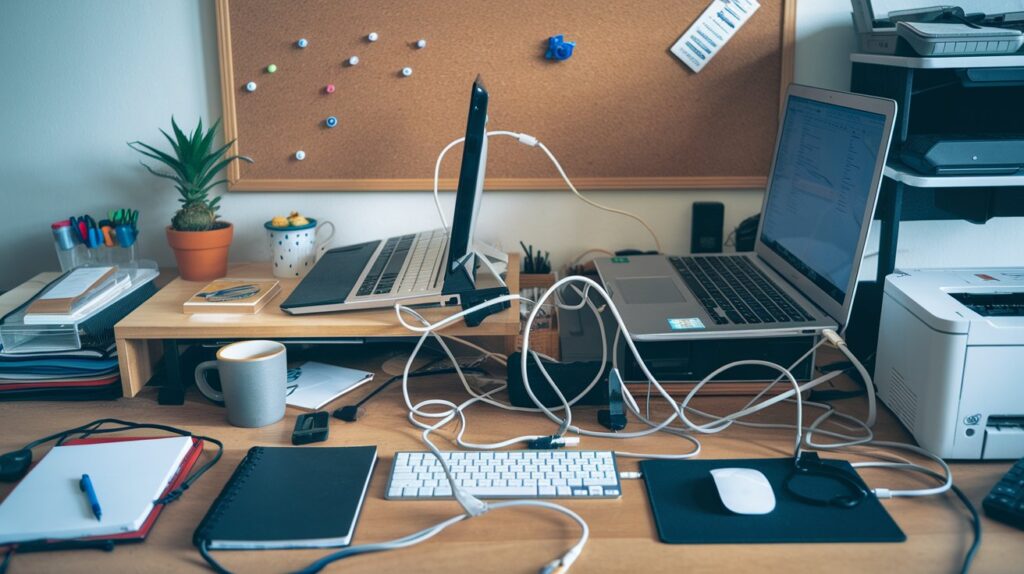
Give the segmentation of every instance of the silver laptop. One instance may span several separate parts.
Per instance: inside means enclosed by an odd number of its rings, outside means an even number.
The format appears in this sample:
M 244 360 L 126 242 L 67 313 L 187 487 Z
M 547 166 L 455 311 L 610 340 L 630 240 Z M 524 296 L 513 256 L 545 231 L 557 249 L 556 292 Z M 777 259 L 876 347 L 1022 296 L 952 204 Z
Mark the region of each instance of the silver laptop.
M 668 257 L 660 255 L 605 258 L 596 260 L 597 270 L 635 341 L 780 336 L 815 333 L 827 328 L 842 330 L 848 321 L 869 228 L 877 199 L 896 114 L 896 101 L 791 84 L 786 97 L 754 252 L 748 253 Z
M 486 126 L 488 94 L 479 76 L 473 85 L 461 168 L 451 229 L 437 229 L 332 249 L 325 253 L 280 307 L 290 314 L 303 314 L 390 307 L 399 302 L 408 305 L 428 305 L 461 304 L 460 294 L 472 289 L 475 281 L 476 256 L 472 250 L 475 225 L 484 181 L 487 152 Z

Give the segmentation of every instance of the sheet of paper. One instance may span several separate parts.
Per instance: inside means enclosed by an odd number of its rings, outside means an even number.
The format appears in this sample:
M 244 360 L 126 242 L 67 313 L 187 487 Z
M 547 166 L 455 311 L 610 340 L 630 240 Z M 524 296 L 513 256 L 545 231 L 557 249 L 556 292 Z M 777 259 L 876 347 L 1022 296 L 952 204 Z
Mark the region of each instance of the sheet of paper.
M 0 544 L 46 538 L 66 539 L 137 531 L 153 509 L 153 503 L 170 483 L 192 445 L 191 437 L 172 437 L 159 439 L 80 445 L 57 446 L 50 450 L 0 505 Z M 78 488 L 82 474 L 89 474 L 102 508 L 102 518 L 97 520 L 84 493 Z
M 104 276 L 111 271 L 112 267 L 87 267 L 75 269 L 48 292 L 40 297 L 40 299 L 72 299 L 81 295 Z
M 758 0 L 714 0 L 695 22 L 669 50 L 695 72 L 699 72 L 738 31 L 760 7 Z
M 289 377 L 289 387 L 296 385 L 295 389 L 288 395 L 286 403 L 291 406 L 313 410 L 317 410 L 336 398 L 354 389 L 360 385 L 372 379 L 373 373 L 311 361 L 303 364 L 299 368 L 290 370 Z M 295 379 L 291 380 L 294 373 Z

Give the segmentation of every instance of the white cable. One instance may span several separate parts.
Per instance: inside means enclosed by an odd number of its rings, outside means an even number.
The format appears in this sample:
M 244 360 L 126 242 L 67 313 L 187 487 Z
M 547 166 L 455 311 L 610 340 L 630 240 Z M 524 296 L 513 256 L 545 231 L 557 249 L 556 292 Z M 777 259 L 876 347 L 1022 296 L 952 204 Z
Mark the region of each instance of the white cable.
M 736 361 L 720 367 L 701 380 L 680 403 L 675 400 L 649 370 L 636 347 L 619 312 L 602 286 L 587 277 L 571 276 L 557 281 L 534 304 L 523 328 L 523 346 L 519 365 L 525 390 L 536 408 L 516 407 L 493 398 L 507 388 L 507 384 L 483 393 L 473 390 L 440 331 L 472 313 L 513 300 L 527 301 L 517 294 L 503 295 L 432 323 L 411 308 L 395 304 L 398 323 L 420 335 L 403 371 L 402 386 L 411 424 L 422 430 L 423 441 L 436 457 L 465 513 L 407 537 L 375 546 L 385 550 L 423 542 L 456 522 L 499 508 L 511 506 L 537 506 L 551 509 L 574 518 L 584 531 L 579 541 L 561 558 L 548 564 L 542 572 L 568 568 L 581 552 L 590 534 L 586 522 L 572 511 L 550 502 L 530 500 L 486 504 L 459 487 L 430 435 L 455 420 L 459 426 L 453 441 L 462 448 L 487 449 L 502 448 L 547 435 L 526 435 L 490 444 L 472 444 L 463 439 L 467 429 L 466 408 L 480 402 L 508 410 L 540 412 L 558 426 L 555 438 L 574 431 L 580 435 L 622 439 L 664 432 L 682 437 L 694 445 L 692 451 L 680 454 L 641 454 L 616 451 L 618 456 L 641 456 L 649 458 L 687 458 L 699 454 L 702 444 L 688 433 L 719 434 L 733 424 L 759 428 L 785 428 L 795 430 L 795 457 L 805 447 L 830 451 L 862 447 L 877 447 L 905 450 L 930 459 L 943 469 L 941 473 L 894 455 L 895 460 L 852 463 L 854 467 L 898 469 L 922 473 L 942 481 L 940 487 L 904 490 L 876 488 L 872 491 L 880 498 L 933 495 L 948 491 L 954 482 L 949 467 L 942 459 L 915 445 L 875 440 L 871 430 L 876 418 L 876 397 L 870 375 L 836 332 L 826 329 L 822 339 L 788 368 L 762 360 Z M 590 308 L 598 320 L 602 343 L 602 368 L 588 386 L 574 397 L 566 398 L 529 344 L 533 323 L 549 298 L 553 296 L 557 307 L 567 309 Z M 611 350 L 613 367 L 617 367 L 618 342 L 622 339 L 648 383 L 648 415 L 642 415 L 637 401 L 628 388 L 622 390 L 625 405 L 649 428 L 627 433 L 611 433 L 584 429 L 572 424 L 572 405 L 586 395 L 602 377 L 609 347 L 601 313 L 608 310 L 618 326 Z M 826 340 L 833 343 L 852 363 L 865 382 L 869 411 L 865 422 L 837 411 L 830 405 L 804 400 L 801 394 L 840 375 L 840 371 L 830 372 L 800 385 L 791 371 L 809 356 Z M 724 371 L 743 365 L 759 366 L 779 371 L 779 376 L 739 410 L 725 415 L 712 415 L 689 406 L 703 387 Z M 409 391 L 409 371 L 426 338 L 433 337 L 449 357 L 470 398 L 459 404 L 443 399 L 429 399 L 413 404 Z M 490 132 L 486 135 L 505 135 L 517 138 L 522 144 L 540 147 L 551 160 L 570 189 L 587 204 L 636 219 L 651 233 L 660 252 L 660 244 L 652 229 L 637 216 L 594 203 L 579 194 L 551 152 L 533 137 L 513 132 Z M 782 402 L 796 403 L 796 424 L 758 423 L 740 420 Z M 528 362 L 531 358 L 561 405 L 554 407 L 545 406 L 534 393 L 529 379 Z M 650 393 L 653 388 L 673 409 L 661 423 L 650 420 Z M 437 189 L 441 159 L 461 138 L 444 147 L 435 167 L 435 204 L 444 225 Z M 560 296 L 562 287 L 569 286 L 582 298 L 579 304 L 567 304 Z M 824 410 L 807 427 L 803 423 L 803 411 L 806 406 Z M 771 398 L 762 399 L 783 378 L 793 387 Z M 448 336 L 499 361 L 507 359 L 461 339 Z M 591 302 L 590 291 L 598 293 L 607 303 L 600 310 Z M 820 428 L 828 421 L 840 427 L 844 432 Z M 813 440 L 816 435 L 829 437 L 837 442 L 820 443 Z M 709 420 L 700 424 L 687 417 L 689 413 Z M 420 324 L 409 323 L 403 315 L 414 317 Z M 677 419 L 684 427 L 671 426 Z M 431 425 L 419 419 L 437 420 Z M 583 283 L 582 290 L 571 283 Z
M 625 216 L 635 220 L 641 224 L 648 232 L 654 241 L 657 251 L 660 253 L 662 249 L 660 241 L 652 227 L 644 220 L 638 216 L 630 212 L 603 205 L 587 198 L 580 193 L 573 184 L 556 158 L 542 142 L 537 142 L 537 146 L 547 155 L 556 168 L 563 180 L 574 194 L 581 200 L 594 207 L 605 211 Z
M 567 186 L 576 197 L 591 206 L 612 213 L 628 217 L 640 223 L 652 237 L 658 252 L 662 250 L 660 241 L 655 231 L 645 220 L 633 213 L 601 204 L 582 195 L 571 181 L 558 160 L 548 148 L 536 138 L 528 134 L 502 130 L 486 132 L 486 137 L 505 136 L 514 138 L 522 144 L 532 147 L 537 147 L 542 150 L 552 163 Z M 439 154 L 435 164 L 433 184 L 433 196 L 436 209 L 443 228 L 447 231 L 448 225 L 441 206 L 439 195 L 439 177 L 441 165 L 444 157 L 452 148 L 465 141 L 465 137 L 460 137 L 447 144 Z

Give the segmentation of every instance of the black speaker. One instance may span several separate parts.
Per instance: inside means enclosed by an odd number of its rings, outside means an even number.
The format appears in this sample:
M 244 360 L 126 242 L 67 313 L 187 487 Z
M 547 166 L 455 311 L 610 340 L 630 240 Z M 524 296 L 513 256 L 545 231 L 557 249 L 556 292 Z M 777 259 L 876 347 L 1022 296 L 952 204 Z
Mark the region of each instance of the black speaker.
M 718 253 L 722 252 L 723 240 L 724 206 L 721 202 L 695 202 L 693 206 L 691 231 L 692 229 L 690 253 Z

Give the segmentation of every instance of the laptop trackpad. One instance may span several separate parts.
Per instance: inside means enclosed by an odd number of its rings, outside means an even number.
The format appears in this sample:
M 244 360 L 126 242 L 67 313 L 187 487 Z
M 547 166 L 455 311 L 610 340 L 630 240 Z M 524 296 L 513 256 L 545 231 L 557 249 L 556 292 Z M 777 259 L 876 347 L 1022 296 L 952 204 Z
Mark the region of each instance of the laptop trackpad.
M 643 278 L 625 278 L 616 280 L 616 284 L 627 303 L 632 304 L 658 304 L 686 302 L 686 299 L 673 280 L 668 277 L 645 277 Z

